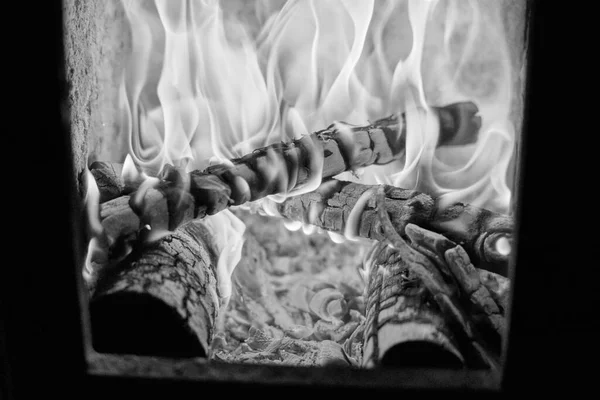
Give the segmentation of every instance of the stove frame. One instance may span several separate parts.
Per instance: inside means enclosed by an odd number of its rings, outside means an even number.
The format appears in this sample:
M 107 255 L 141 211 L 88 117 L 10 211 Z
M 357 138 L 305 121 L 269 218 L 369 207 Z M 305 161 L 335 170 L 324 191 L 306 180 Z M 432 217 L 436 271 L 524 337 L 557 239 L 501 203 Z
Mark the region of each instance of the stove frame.
M 34 197 L 40 193 L 53 194 L 43 204 L 55 210 L 45 223 L 63 230 L 63 234 L 49 234 L 42 250 L 53 256 L 53 267 L 36 271 L 35 276 L 20 275 L 10 286 L 17 291 L 34 291 L 35 298 L 19 301 L 24 310 L 36 306 L 36 318 L 28 319 L 10 314 L 5 329 L 0 329 L 0 350 L 6 351 L 8 389 L 27 390 L 31 379 L 48 380 L 47 390 L 64 390 L 74 382 L 83 383 L 85 397 L 103 398 L 116 394 L 133 394 L 138 397 L 171 394 L 182 389 L 200 392 L 215 388 L 227 392 L 240 388 L 247 391 L 268 391 L 289 388 L 299 393 L 358 393 L 370 395 L 375 391 L 403 392 L 416 390 L 485 392 L 497 393 L 514 389 L 523 381 L 523 371 L 534 371 L 552 338 L 539 334 L 539 327 L 545 326 L 551 318 L 549 311 L 535 310 L 551 278 L 540 281 L 540 275 L 550 267 L 539 261 L 541 246 L 534 242 L 536 227 L 546 216 L 539 206 L 540 194 L 535 192 L 534 182 L 542 172 L 535 164 L 550 157 L 543 150 L 530 145 L 527 133 L 540 129 L 544 116 L 543 104 L 538 106 L 535 99 L 541 99 L 544 82 L 538 80 L 538 73 L 544 67 L 537 62 L 543 27 L 539 2 L 531 0 L 528 6 L 528 39 L 525 115 L 521 145 L 517 155 L 517 242 L 511 277 L 513 284 L 511 295 L 508 342 L 505 348 L 503 370 L 499 373 L 484 371 L 458 371 L 427 369 L 361 370 L 217 364 L 133 356 L 117 356 L 94 353 L 91 347 L 89 322 L 80 269 L 83 246 L 79 241 L 83 211 L 78 199 L 71 154 L 70 131 L 64 112 L 67 92 L 65 83 L 62 13 L 61 4 L 47 3 L 52 31 L 56 36 L 51 43 L 56 49 L 54 62 L 60 67 L 58 82 L 55 69 L 40 77 L 47 78 L 52 90 L 42 99 L 54 106 L 58 96 L 61 109 L 49 107 L 51 115 L 43 125 L 48 128 L 50 119 L 61 136 L 48 138 L 48 132 L 39 130 L 39 144 L 45 155 L 45 166 L 51 165 L 64 180 L 57 183 L 41 182 L 41 186 L 31 189 Z M 15 302 L 7 290 L 1 293 L 12 307 Z M 56 367 L 47 368 L 48 361 L 56 363 Z

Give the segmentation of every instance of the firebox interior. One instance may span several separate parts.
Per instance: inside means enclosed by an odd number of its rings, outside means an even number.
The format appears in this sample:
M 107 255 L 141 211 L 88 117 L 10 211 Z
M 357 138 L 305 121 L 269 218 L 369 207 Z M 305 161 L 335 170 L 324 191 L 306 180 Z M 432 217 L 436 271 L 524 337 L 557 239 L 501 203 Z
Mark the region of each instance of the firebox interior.
M 90 237 L 84 269 L 89 299 L 93 346 L 97 352 L 205 359 L 216 362 L 309 366 L 481 368 L 497 369 L 510 285 L 508 275 L 514 229 L 511 180 L 522 111 L 523 39 L 514 19 L 524 13 L 515 1 L 363 1 L 359 2 L 271 1 L 155 1 L 143 3 L 116 1 L 109 4 L 125 26 L 122 61 L 112 72 L 113 87 L 103 103 L 115 105 L 109 133 L 104 124 L 86 138 L 88 162 L 79 168 Z M 398 327 L 427 314 L 427 340 L 413 340 Z M 460 337 L 463 359 L 440 344 L 447 328 Z M 369 252 L 379 245 L 390 249 L 385 260 L 369 259 Z M 153 267 L 152 274 L 140 267 L 140 258 Z

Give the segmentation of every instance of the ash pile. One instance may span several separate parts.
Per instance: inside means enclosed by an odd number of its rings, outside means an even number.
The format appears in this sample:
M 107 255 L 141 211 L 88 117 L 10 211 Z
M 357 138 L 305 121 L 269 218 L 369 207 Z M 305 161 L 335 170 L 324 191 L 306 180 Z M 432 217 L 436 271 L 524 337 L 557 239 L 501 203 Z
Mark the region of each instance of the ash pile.
M 362 324 L 365 319 L 363 257 L 369 247 L 365 244 L 348 241 L 336 244 L 322 231 L 304 232 L 302 228 L 294 231 L 285 227 L 282 220 L 244 211 L 239 211 L 235 213 L 246 225 L 245 240 L 241 260 L 232 275 L 233 285 L 232 295 L 223 318 L 221 331 L 216 334 L 212 344 L 212 361 L 219 362 L 269 364 L 299 366 L 323 366 L 327 365 L 358 366 L 362 355 Z

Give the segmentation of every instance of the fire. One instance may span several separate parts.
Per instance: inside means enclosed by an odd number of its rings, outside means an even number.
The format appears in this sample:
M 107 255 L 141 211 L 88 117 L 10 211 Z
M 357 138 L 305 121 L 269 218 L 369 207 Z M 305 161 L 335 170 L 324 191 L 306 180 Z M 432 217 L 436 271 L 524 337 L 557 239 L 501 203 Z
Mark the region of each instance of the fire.
M 217 264 L 217 268 L 219 287 L 219 294 L 221 298 L 228 299 L 231 295 L 232 287 L 231 276 L 235 267 L 241 259 L 243 242 L 244 242 L 243 235 L 246 225 L 228 210 L 222 212 L 211 216 L 205 217 L 203 223 L 208 229 L 215 241 L 215 245 L 216 249 L 219 253 Z
M 87 219 L 87 225 L 90 229 L 92 236 L 97 236 L 101 234 L 103 230 L 100 219 L 100 210 L 99 206 L 100 192 L 94 177 L 90 171 L 87 168 L 84 172 L 85 186 L 86 193 L 83 202 L 85 206 Z
M 393 113 L 405 112 L 407 116 L 406 157 L 390 165 L 369 167 L 358 179 L 365 183 L 386 183 L 439 196 L 448 203 L 465 202 L 507 213 L 511 193 L 505 181 L 514 146 L 515 134 L 509 115 L 512 97 L 510 64 L 504 30 L 499 13 L 501 2 L 462 1 L 313 1 L 166 1 L 140 2 L 123 0 L 125 11 L 131 27 L 132 53 L 125 70 L 121 93 L 124 133 L 129 139 L 130 155 L 137 166 L 150 175 L 156 174 L 166 163 L 177 164 L 186 161 L 188 170 L 205 168 L 210 162 L 222 162 L 249 153 L 262 146 L 303 136 L 338 121 L 359 124 Z M 478 141 L 474 145 L 436 148 L 439 125 L 431 107 L 467 100 L 477 103 L 483 121 Z M 314 190 L 321 180 L 314 178 L 304 190 Z M 313 171 L 319 172 L 319 156 L 315 151 Z M 281 161 L 274 158 L 268 167 L 274 170 Z M 354 176 L 343 174 L 343 179 L 356 180 Z
M 132 52 L 124 70 L 120 93 L 123 135 L 128 138 L 129 153 L 124 180 L 143 179 L 145 188 L 152 188 L 153 178 L 167 164 L 182 166 L 188 171 L 205 168 L 211 163 L 223 163 L 273 143 L 299 138 L 335 123 L 343 131 L 344 124 L 363 124 L 394 113 L 406 113 L 406 156 L 390 164 L 342 174 L 338 178 L 370 184 L 382 183 L 421 191 L 441 199 L 441 205 L 462 202 L 508 214 L 511 195 L 507 177 L 515 143 L 515 130 L 509 115 L 513 99 L 511 67 L 505 30 L 500 15 L 502 1 L 450 0 L 329 0 L 249 1 L 185 0 L 122 1 L 131 30 Z M 470 145 L 437 147 L 439 122 L 432 108 L 460 101 L 472 101 L 477 105 L 482 122 L 477 141 Z M 308 183 L 299 189 L 290 181 L 279 196 L 269 196 L 278 203 L 288 196 L 311 191 L 319 186 L 324 157 L 316 145 Z M 275 155 L 263 166 L 275 179 L 286 167 Z M 224 232 L 238 229 L 240 244 L 243 227 L 227 213 Z M 225 258 L 231 265 L 222 267 L 224 276 L 229 275 L 238 257 L 234 253 Z M 312 233 L 315 229 L 296 223 L 286 223 L 287 228 Z M 266 201 L 265 213 L 277 213 Z M 341 235 L 331 234 L 333 241 L 345 240 Z M 206 222 L 219 232 L 218 223 Z M 347 231 L 346 238 L 354 238 L 355 232 Z M 235 235 L 227 239 L 232 246 Z

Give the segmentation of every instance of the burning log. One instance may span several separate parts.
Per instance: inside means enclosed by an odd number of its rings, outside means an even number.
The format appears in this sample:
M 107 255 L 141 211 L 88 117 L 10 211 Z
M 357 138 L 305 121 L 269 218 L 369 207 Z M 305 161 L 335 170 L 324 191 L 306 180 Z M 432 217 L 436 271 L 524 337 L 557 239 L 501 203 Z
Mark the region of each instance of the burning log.
M 191 193 L 198 202 L 195 209 L 199 216 L 215 214 L 230 205 L 238 205 L 270 195 L 297 191 L 312 182 L 318 182 L 346 171 L 351 171 L 371 165 L 388 164 L 404 155 L 406 135 L 405 113 L 399 117 L 395 115 L 381 119 L 367 126 L 356 126 L 340 123 L 332 124 L 328 128 L 290 142 L 271 145 L 237 159 L 231 160 L 231 164 L 212 165 L 204 171 L 191 171 L 189 179 Z M 462 145 L 475 142 L 481 123 L 477 106 L 469 101 L 436 108 L 440 125 L 438 145 Z M 101 203 L 136 190 L 138 182 L 125 182 L 121 176 L 124 164 L 104 162 L 94 162 L 89 168 L 100 187 Z M 276 173 L 276 167 L 284 168 L 284 173 Z M 172 171 L 162 171 L 161 176 L 166 177 Z M 321 160 L 315 154 L 323 154 Z
M 363 361 L 364 366 L 386 365 L 488 368 L 496 368 L 501 350 L 505 307 L 502 298 L 506 295 L 507 281 L 503 278 L 475 268 L 462 248 L 441 235 L 410 224 L 407 226 L 408 240 L 397 243 L 392 238 L 391 245 L 379 243 L 373 247 L 365 265 L 369 277 L 366 290 L 367 301 Z
M 431 297 L 424 284 L 414 272 L 403 262 L 401 254 L 383 244 L 377 244 L 372 251 L 372 257 L 365 266 L 370 272 L 366 289 L 367 302 L 362 361 L 362 366 L 368 368 L 380 365 L 398 367 L 402 366 L 417 367 L 461 368 L 466 364 L 446 318 Z
M 272 203 L 272 208 L 280 215 L 288 219 L 314 225 L 330 232 L 352 238 L 361 237 L 381 241 L 387 240 L 385 234 L 382 230 L 382 221 L 378 214 L 380 209 L 384 210 L 395 231 L 405 238 L 405 227 L 411 223 L 441 234 L 463 247 L 476 266 L 507 277 L 510 243 L 512 239 L 513 221 L 511 217 L 493 212 L 466 204 L 457 203 L 443 209 L 438 205 L 438 201 L 427 194 L 386 185 L 367 185 L 331 179 L 323 182 L 319 188 L 313 192 L 289 198 L 280 204 Z
M 101 201 L 109 199 L 101 205 L 101 219 L 105 237 L 103 241 L 113 248 L 116 242 L 138 230 L 140 226 L 149 225 L 155 232 L 161 229 L 173 230 L 182 223 L 192 219 L 215 214 L 232 205 L 238 205 L 276 194 L 294 195 L 313 190 L 324 179 L 349 171 L 375 164 L 387 164 L 403 155 L 406 139 L 404 117 L 393 116 L 362 127 L 340 123 L 292 142 L 272 145 L 232 161 L 230 165 L 221 164 L 212 166 L 203 171 L 193 171 L 187 174 L 170 165 L 166 166 L 152 184 L 142 180 L 123 181 L 120 176 L 123 166 L 107 163 L 95 162 L 90 167 L 99 187 Z M 477 115 L 478 109 L 472 102 L 454 104 L 437 109 L 440 123 L 440 145 L 461 144 L 471 143 L 475 138 L 481 122 Z
M 90 304 L 93 344 L 95 349 L 100 352 L 158 355 L 173 357 L 205 357 L 214 334 L 215 323 L 222 301 L 218 285 L 217 256 L 209 230 L 202 223 L 194 221 L 180 227 L 170 235 L 130 254 L 115 270 L 114 274 L 106 275 L 98 283 Z

